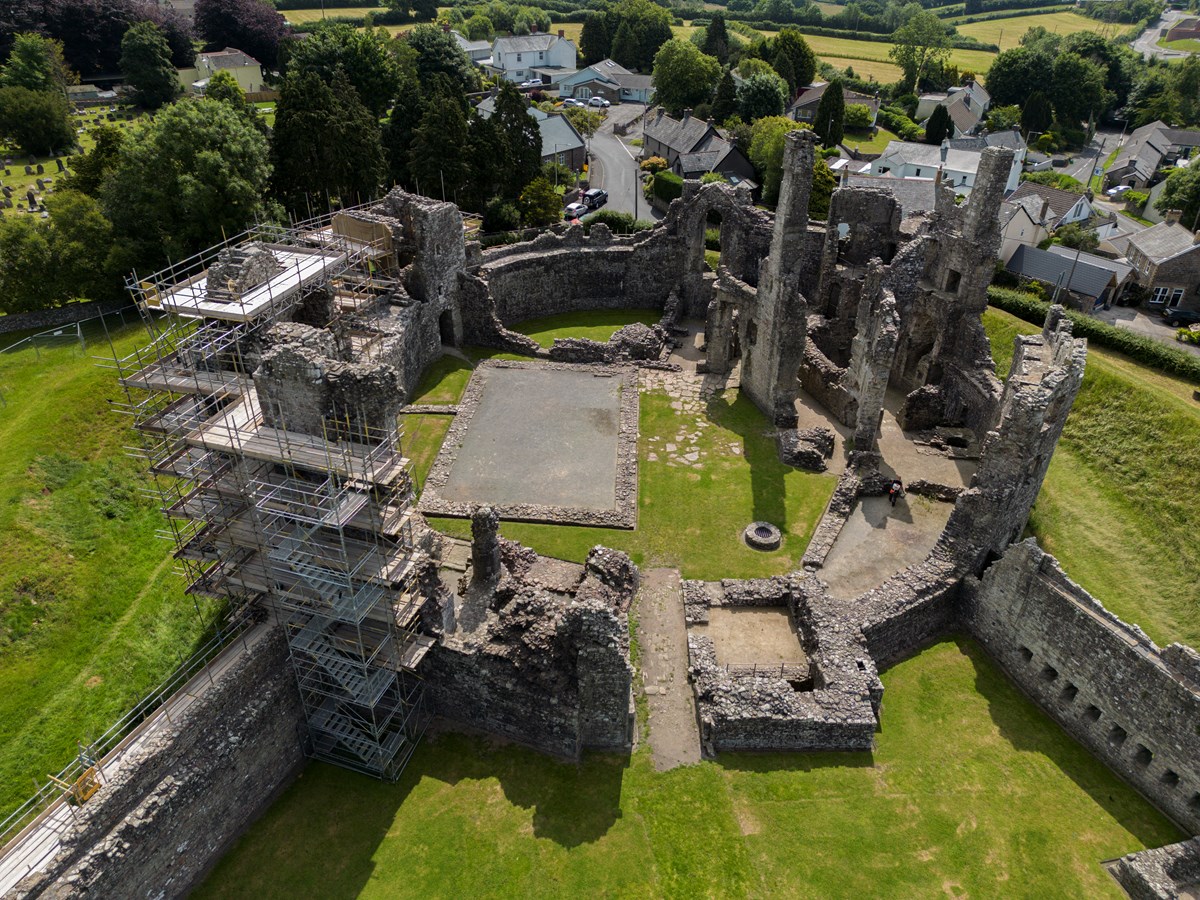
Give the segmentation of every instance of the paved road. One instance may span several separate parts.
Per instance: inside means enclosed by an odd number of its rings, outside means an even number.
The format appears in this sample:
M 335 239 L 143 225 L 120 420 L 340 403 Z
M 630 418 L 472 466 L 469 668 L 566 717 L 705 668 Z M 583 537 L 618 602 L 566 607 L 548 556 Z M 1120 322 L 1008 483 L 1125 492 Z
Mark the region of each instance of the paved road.
M 639 127 L 621 139 L 613 131 L 614 124 L 629 122 L 643 115 L 645 107 L 639 104 L 629 103 L 611 106 L 604 124 L 590 140 L 591 185 L 602 188 L 609 192 L 608 209 L 634 214 L 643 219 L 659 218 L 640 194 L 637 157 L 639 149 L 628 145 L 628 140 L 641 135 Z
M 1157 313 L 1149 313 L 1138 308 L 1116 306 L 1106 310 L 1102 309 L 1095 312 L 1095 318 L 1116 326 L 1153 338 L 1169 346 L 1200 356 L 1200 345 L 1188 344 L 1178 341 L 1175 336 L 1176 329 L 1166 325 Z
M 1186 12 L 1175 10 L 1168 10 L 1158 22 L 1151 25 L 1136 38 L 1132 45 L 1135 50 L 1146 56 L 1155 56 L 1165 59 L 1180 59 L 1192 55 L 1187 52 L 1166 49 L 1157 44 L 1163 30 L 1170 28 L 1175 21 L 1186 16 Z

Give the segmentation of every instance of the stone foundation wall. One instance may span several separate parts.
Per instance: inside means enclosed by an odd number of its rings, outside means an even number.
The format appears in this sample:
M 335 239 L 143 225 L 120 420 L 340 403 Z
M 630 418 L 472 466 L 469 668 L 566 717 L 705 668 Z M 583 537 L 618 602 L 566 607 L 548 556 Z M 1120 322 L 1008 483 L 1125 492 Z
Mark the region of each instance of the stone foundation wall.
M 1161 650 L 1136 627 L 1123 623 L 1065 575 L 1055 560 L 1029 540 L 1010 547 L 979 581 L 970 578 L 964 586 L 963 619 L 970 630 L 1017 684 L 1073 737 L 1143 793 L 1157 807 L 1194 834 L 1200 831 L 1200 655 L 1178 644 Z
M 150 739 L 80 811 L 63 840 L 61 851 L 42 873 L 27 878 L 11 896 L 18 898 L 131 897 L 182 897 L 195 887 L 237 836 L 259 816 L 302 767 L 303 714 L 281 629 L 261 626 L 246 635 L 250 647 L 201 695 L 201 699 Z
M 861 627 L 872 657 L 879 668 L 883 669 L 895 664 L 952 630 L 957 620 L 957 601 L 959 594 L 959 580 L 953 566 L 932 555 L 924 561 L 897 574 L 882 585 L 859 598 L 858 605 L 869 607 Z
M 1176 900 L 1182 896 L 1183 889 L 1190 888 L 1194 897 L 1200 884 L 1200 837 L 1188 841 L 1127 855 L 1109 866 L 1109 871 L 1133 900 Z

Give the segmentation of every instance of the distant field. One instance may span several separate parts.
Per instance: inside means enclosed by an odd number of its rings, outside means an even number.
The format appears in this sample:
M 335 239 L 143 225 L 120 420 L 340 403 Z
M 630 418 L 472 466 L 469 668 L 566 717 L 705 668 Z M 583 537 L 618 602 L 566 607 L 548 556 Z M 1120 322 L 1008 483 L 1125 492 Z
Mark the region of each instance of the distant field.
M 1200 40 L 1190 39 L 1181 39 L 1179 40 L 1169 41 L 1159 40 L 1159 45 L 1167 49 L 1189 52 L 1200 52 Z
M 328 8 L 324 12 L 319 8 L 313 9 L 293 10 L 281 11 L 283 16 L 290 22 L 298 24 L 316 21 L 326 17 L 362 17 L 369 13 L 380 13 L 385 12 L 386 8 L 373 6 L 366 7 L 336 8 Z
M 1000 45 L 1001 50 L 1010 49 L 1018 45 L 1021 38 L 1029 28 L 1040 26 L 1059 34 L 1065 34 L 1081 31 L 1107 33 L 1110 37 L 1129 27 L 1121 24 L 1114 25 L 1067 11 L 1061 11 L 1042 15 L 1034 15 L 980 22 L 955 26 L 961 35 L 975 38 L 983 42 Z M 954 51 L 958 53 L 971 51 Z

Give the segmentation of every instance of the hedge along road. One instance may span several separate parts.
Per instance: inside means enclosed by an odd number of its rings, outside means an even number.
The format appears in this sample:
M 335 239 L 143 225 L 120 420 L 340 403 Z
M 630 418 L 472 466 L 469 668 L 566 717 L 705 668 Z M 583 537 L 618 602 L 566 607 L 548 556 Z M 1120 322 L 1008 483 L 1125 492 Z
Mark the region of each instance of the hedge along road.
M 610 198 L 605 208 L 630 214 L 642 219 L 658 219 L 662 216 L 651 209 L 649 202 L 637 193 L 639 189 L 638 164 L 639 148 L 629 146 L 626 140 L 641 136 L 641 127 L 636 125 L 624 139 L 617 136 L 613 129 L 615 124 L 629 122 L 642 116 L 647 110 L 641 103 L 615 104 L 607 110 L 606 120 L 590 141 L 590 186 L 602 188 L 608 192 Z

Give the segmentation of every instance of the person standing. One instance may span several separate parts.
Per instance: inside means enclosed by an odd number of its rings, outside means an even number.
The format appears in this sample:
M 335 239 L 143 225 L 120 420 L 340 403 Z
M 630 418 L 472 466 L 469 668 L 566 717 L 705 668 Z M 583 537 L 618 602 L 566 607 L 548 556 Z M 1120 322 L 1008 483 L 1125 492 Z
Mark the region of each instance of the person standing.
M 896 475 L 893 479 L 888 492 L 890 503 L 894 507 L 898 498 L 903 495 L 903 486 L 900 478 Z

